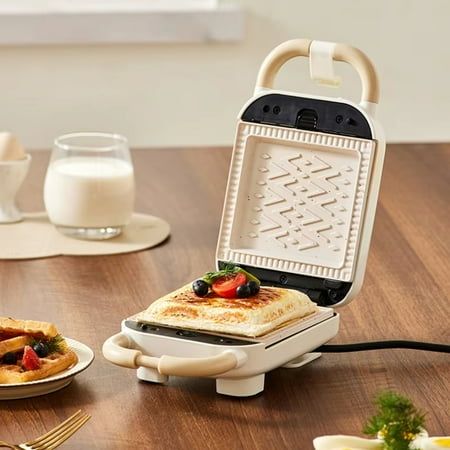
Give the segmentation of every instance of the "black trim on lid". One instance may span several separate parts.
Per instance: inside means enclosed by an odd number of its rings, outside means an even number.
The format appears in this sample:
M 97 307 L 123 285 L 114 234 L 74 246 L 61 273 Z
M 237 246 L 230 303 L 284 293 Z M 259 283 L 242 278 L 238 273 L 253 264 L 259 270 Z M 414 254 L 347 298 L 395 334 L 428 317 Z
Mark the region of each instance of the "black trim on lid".
M 310 98 L 306 98 L 280 94 L 268 94 L 254 100 L 246 109 L 242 115 L 241 119 L 246 122 L 266 124 L 290 128 L 295 128 L 367 139 L 372 139 L 372 134 L 370 126 L 364 115 L 357 109 L 350 104 Z

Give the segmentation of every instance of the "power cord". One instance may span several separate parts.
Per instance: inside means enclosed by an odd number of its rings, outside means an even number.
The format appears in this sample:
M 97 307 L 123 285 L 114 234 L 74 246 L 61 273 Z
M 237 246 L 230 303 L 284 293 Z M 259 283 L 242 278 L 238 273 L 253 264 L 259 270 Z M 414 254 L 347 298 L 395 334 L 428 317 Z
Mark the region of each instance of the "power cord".
M 385 341 L 378 341 L 343 344 L 325 344 L 317 348 L 315 351 L 325 353 L 333 353 L 354 352 L 375 350 L 388 349 L 405 349 L 422 350 L 435 352 L 450 353 L 450 345 L 435 343 L 400 340 L 389 340 Z

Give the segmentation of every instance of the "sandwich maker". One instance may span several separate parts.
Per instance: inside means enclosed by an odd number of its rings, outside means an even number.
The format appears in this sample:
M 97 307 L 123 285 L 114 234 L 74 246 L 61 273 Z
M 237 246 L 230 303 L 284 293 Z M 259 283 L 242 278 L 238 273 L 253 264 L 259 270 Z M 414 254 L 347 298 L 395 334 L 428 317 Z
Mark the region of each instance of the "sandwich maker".
M 137 377 L 142 380 L 159 383 L 167 382 L 169 376 L 198 376 L 215 378 L 217 393 L 233 396 L 251 396 L 263 391 L 266 372 L 278 367 L 297 368 L 315 359 L 321 354 L 312 352 L 338 333 L 339 315 L 333 308 L 350 302 L 359 291 L 363 280 L 375 213 L 385 149 L 383 133 L 374 116 L 379 97 L 378 79 L 372 63 L 364 53 L 348 45 L 301 39 L 295 39 L 279 45 L 265 59 L 258 74 L 254 96 L 245 104 L 239 116 L 216 254 L 218 268 L 231 261 L 257 276 L 263 285 L 278 286 L 302 291 L 319 305 L 319 313 L 289 323 L 263 336 L 251 338 L 169 327 L 140 322 L 137 315 L 122 321 L 122 332 L 113 336 L 104 342 L 103 355 L 110 361 L 121 366 L 137 369 Z M 274 77 L 285 62 L 297 56 L 309 57 L 311 78 L 326 84 L 336 84 L 340 81 L 333 72 L 333 61 L 341 61 L 351 64 L 357 71 L 362 81 L 362 96 L 359 104 L 339 98 L 321 97 L 281 91 L 273 89 Z

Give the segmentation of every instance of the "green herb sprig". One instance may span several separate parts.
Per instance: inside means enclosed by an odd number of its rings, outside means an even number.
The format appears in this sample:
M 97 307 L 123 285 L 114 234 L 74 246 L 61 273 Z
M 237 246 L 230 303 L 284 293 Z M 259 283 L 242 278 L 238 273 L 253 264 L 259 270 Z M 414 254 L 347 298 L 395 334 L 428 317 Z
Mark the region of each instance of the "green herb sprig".
M 260 285 L 260 281 L 253 275 L 246 271 L 240 267 L 232 263 L 226 263 L 221 270 L 217 271 L 211 271 L 206 273 L 201 279 L 210 285 L 211 285 L 218 279 L 223 277 L 236 275 L 238 273 L 244 273 L 247 277 L 248 280 L 255 281 Z
M 384 450 L 410 450 L 410 444 L 425 426 L 425 415 L 415 407 L 409 399 L 391 391 L 387 391 L 380 394 L 374 402 L 378 408 L 378 413 L 371 418 L 365 426 L 363 432 L 368 435 L 375 436 L 379 435 L 384 441 Z
M 48 349 L 48 353 L 50 354 L 55 353 L 62 353 L 66 350 L 67 346 L 67 345 L 62 336 L 61 335 L 57 335 L 52 338 L 43 340 L 41 339 L 33 339 L 31 343 L 31 347 L 41 342 L 44 342 Z

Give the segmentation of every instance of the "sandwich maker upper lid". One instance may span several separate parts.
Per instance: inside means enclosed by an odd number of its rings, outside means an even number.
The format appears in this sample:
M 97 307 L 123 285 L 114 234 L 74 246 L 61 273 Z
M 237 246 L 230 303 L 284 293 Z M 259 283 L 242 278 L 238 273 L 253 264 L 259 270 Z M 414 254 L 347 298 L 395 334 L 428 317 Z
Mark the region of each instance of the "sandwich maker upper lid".
M 273 80 L 272 70 L 278 70 L 282 63 L 275 58 L 283 44 L 273 51 L 262 65 L 257 84 L 259 95 L 246 105 L 238 123 L 216 255 L 219 267 L 229 261 L 248 268 L 266 284 L 281 285 L 302 290 L 320 304 L 328 306 L 341 302 L 350 290 L 358 265 L 358 252 L 365 224 L 365 215 L 373 165 L 376 157 L 377 142 L 374 136 L 370 116 L 350 102 L 289 94 L 268 90 Z M 375 89 L 363 91 L 363 102 L 375 104 L 378 100 L 378 84 Z M 310 41 L 298 40 L 297 44 L 306 42 L 308 53 Z

